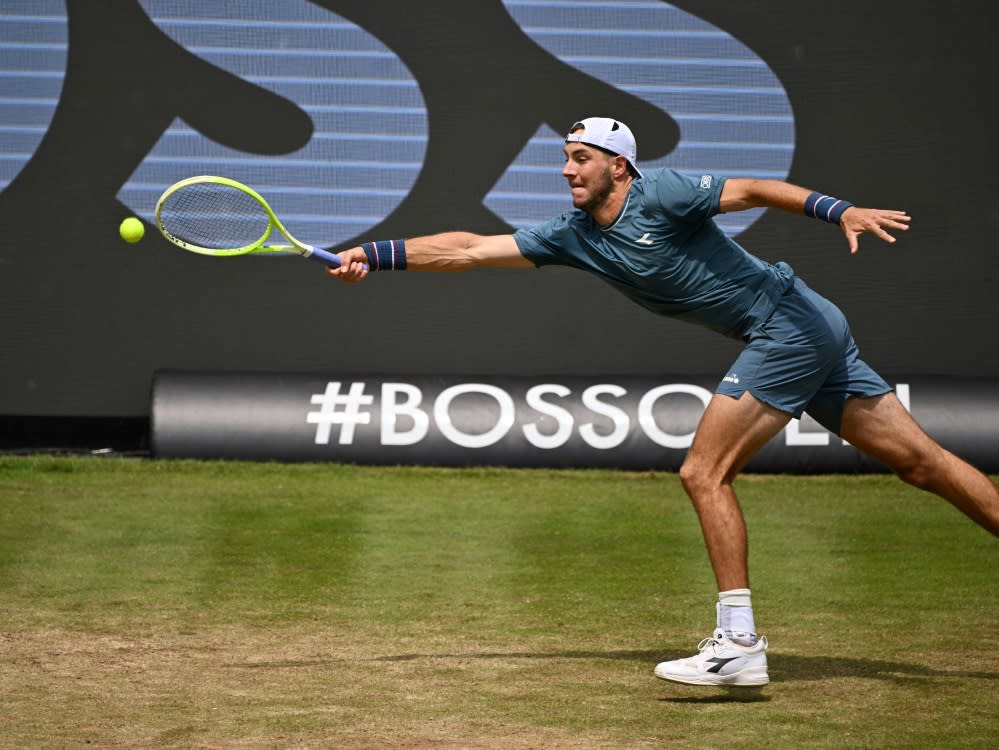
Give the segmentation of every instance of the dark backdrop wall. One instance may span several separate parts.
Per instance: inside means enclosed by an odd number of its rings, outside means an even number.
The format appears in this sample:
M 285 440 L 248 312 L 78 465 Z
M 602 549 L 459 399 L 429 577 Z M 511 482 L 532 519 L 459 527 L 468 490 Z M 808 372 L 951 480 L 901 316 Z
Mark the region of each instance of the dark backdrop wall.
M 591 278 L 573 271 L 479 271 L 463 275 L 385 274 L 353 288 L 329 280 L 315 265 L 296 260 L 210 260 L 176 251 L 150 230 L 142 244 L 127 247 L 116 235 L 117 224 L 167 185 L 150 178 L 147 158 L 172 122 L 251 159 L 275 158 L 315 140 L 322 107 L 303 108 L 207 61 L 143 10 L 185 5 L 129 1 L 6 2 L 0 6 L 5 70 L 41 64 L 55 69 L 0 92 L 0 151 L 8 170 L 0 202 L 0 415 L 142 416 L 148 413 L 151 376 L 158 369 L 490 374 L 720 374 L 737 352 L 734 345 L 697 328 L 652 317 Z M 769 211 L 738 235 L 740 243 L 767 260 L 787 260 L 815 287 L 845 308 L 866 359 L 889 375 L 999 376 L 996 234 L 999 212 L 994 143 L 996 64 L 992 49 L 999 10 L 921 1 L 840 4 L 827 14 L 796 0 L 675 2 L 687 23 L 704 23 L 687 36 L 732 38 L 766 64 L 792 116 L 787 179 L 866 205 L 909 210 L 913 230 L 890 247 L 867 237 L 853 258 L 835 226 Z M 391 0 L 325 0 L 299 4 L 365 38 L 416 82 L 403 93 L 385 92 L 384 113 L 399 96 L 409 96 L 390 136 L 365 144 L 365 170 L 383 154 L 387 200 L 329 244 L 347 246 L 355 237 L 388 238 L 456 228 L 501 233 L 513 226 L 486 196 L 532 137 L 558 133 L 586 114 L 614 112 L 638 133 L 640 160 L 667 159 L 683 140 L 671 114 L 649 104 L 640 82 L 628 92 L 555 56 L 514 17 L 541 11 L 527 3 Z M 188 4 L 247 29 L 272 3 Z M 414 135 L 418 163 L 393 184 L 392 160 L 411 160 Z M 41 129 L 22 120 L 49 102 L 54 110 Z M 182 176 L 200 171 L 197 164 L 158 154 Z M 544 158 L 557 177 L 562 159 L 554 136 Z M 197 44 L 212 49 L 225 35 L 215 22 Z M 25 16 L 51 13 L 24 44 Z M 635 14 L 635 3 L 607 2 L 611 14 Z M 248 60 L 266 75 L 267 54 Z M 579 56 L 599 64 L 607 49 Z M 635 40 L 655 45 L 655 27 Z M 562 6 L 566 26 L 573 27 L 572 7 Z M 349 172 L 362 190 L 367 173 Z

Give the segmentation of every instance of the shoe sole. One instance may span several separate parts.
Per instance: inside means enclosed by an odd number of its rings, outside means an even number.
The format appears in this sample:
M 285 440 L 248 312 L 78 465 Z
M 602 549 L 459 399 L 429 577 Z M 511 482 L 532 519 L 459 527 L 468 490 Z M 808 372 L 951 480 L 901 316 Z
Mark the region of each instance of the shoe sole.
M 662 673 L 657 669 L 654 674 L 658 678 L 669 681 L 692 685 L 734 687 L 759 687 L 769 683 L 769 677 L 766 669 L 757 667 L 726 675 L 706 673 L 701 675 L 686 675 Z

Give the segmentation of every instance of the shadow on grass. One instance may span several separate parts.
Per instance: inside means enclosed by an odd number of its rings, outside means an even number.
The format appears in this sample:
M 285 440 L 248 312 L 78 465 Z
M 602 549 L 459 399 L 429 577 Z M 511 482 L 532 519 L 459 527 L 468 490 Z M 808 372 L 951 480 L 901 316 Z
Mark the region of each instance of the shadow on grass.
M 854 678 L 889 681 L 898 685 L 931 684 L 935 681 L 953 679 L 999 680 L 999 673 L 969 670 L 942 670 L 906 662 L 845 657 L 786 655 L 771 655 L 769 667 L 772 683 L 785 684 L 841 678 Z M 606 660 L 638 662 L 648 665 L 651 678 L 653 664 L 682 656 L 667 654 L 660 650 L 565 650 L 561 651 L 533 652 L 411 653 L 374 657 L 363 661 L 388 662 L 499 660 L 523 659 L 556 661 L 561 660 Z M 658 698 L 659 702 L 685 704 L 745 703 L 768 702 L 773 698 L 765 692 L 768 687 L 718 687 L 692 686 L 675 683 L 664 683 L 675 693 Z M 235 668 L 264 669 L 306 668 L 355 661 L 349 658 L 319 659 L 261 661 L 228 665 Z
M 687 704 L 697 705 L 723 703 L 749 703 L 768 702 L 772 700 L 771 696 L 764 693 L 765 687 L 737 687 L 684 685 L 679 683 L 667 683 L 675 688 L 698 693 L 697 695 L 669 696 L 659 697 L 658 701 L 664 703 Z M 708 690 L 712 691 L 706 694 Z
M 966 679 L 999 680 L 999 673 L 986 671 L 942 670 L 907 662 L 845 657 L 788 655 L 776 654 L 769 657 L 770 680 L 781 682 L 812 681 L 839 678 L 875 679 L 907 684 L 945 679 Z M 679 658 L 690 654 L 669 655 L 659 650 L 614 650 L 610 651 L 570 650 L 568 651 L 532 652 L 438 653 L 408 654 L 374 657 L 374 661 L 398 662 L 419 660 L 530 659 L 546 660 L 569 659 L 603 659 L 645 662 L 652 666 L 660 661 Z

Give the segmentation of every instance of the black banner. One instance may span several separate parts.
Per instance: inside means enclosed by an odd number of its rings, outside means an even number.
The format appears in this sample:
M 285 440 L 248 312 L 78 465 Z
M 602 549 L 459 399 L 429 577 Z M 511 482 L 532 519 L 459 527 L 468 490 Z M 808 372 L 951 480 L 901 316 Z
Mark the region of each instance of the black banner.
M 852 256 L 838 228 L 781 210 L 733 212 L 718 218 L 741 246 L 769 262 L 784 261 L 846 312 L 864 359 L 881 372 L 998 378 L 999 353 L 989 324 L 999 318 L 995 149 L 999 112 L 994 99 L 999 7 L 919 2 L 846 2 L 817 20 L 814 5 L 796 0 L 647 2 L 455 0 L 332 0 L 208 3 L 197 0 L 17 0 L 0 12 L 0 267 L 0 417 L 146 418 L 151 377 L 156 370 L 325 372 L 452 373 L 517 377 L 534 373 L 624 373 L 655 378 L 665 371 L 684 382 L 701 373 L 723 373 L 738 353 L 738 344 L 650 314 L 592 276 L 566 269 L 481 270 L 465 274 L 381 274 L 347 288 L 300 259 L 209 259 L 176 249 L 158 235 L 151 218 L 157 196 L 174 180 L 202 173 L 226 174 L 259 188 L 297 238 L 324 248 L 457 229 L 499 235 L 569 208 L 560 136 L 578 118 L 600 113 L 622 118 L 636 134 L 640 169 L 672 166 L 686 173 L 783 179 L 867 206 L 908 210 L 913 227 L 890 246 L 868 234 Z M 146 237 L 134 246 L 121 241 L 116 228 L 130 214 L 146 221 Z
M 583 377 L 578 376 L 475 378 L 451 377 L 161 371 L 155 376 L 152 399 L 152 450 L 155 457 L 175 457 L 459 466 L 492 465 L 515 467 L 600 467 L 677 470 L 682 462 L 715 384 L 711 378 Z M 941 378 L 917 378 L 892 381 L 901 400 L 930 435 L 984 471 L 999 472 L 999 381 Z M 749 471 L 802 473 L 879 471 L 884 468 L 807 417 L 791 422 L 749 465 Z

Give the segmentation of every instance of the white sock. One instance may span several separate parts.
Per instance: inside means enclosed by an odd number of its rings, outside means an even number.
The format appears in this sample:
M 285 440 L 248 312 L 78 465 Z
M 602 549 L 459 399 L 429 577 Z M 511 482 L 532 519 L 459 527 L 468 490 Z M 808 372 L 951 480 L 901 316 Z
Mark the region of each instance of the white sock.
M 717 628 L 723 631 L 725 637 L 737 644 L 745 646 L 752 646 L 756 644 L 757 638 L 750 593 L 750 589 L 736 589 L 719 592 L 719 599 L 716 605 L 717 619 Z

